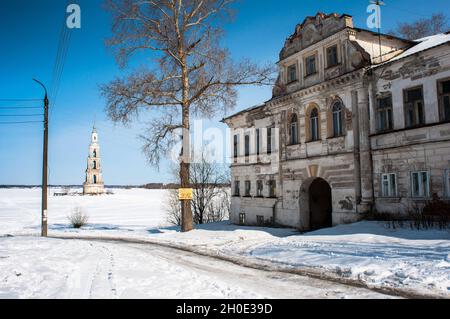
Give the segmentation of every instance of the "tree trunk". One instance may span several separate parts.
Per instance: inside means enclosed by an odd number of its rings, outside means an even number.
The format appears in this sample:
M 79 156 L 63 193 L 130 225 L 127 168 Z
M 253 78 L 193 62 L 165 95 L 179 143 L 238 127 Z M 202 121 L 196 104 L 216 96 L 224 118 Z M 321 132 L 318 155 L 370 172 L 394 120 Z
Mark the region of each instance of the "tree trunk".
M 188 232 L 193 230 L 193 223 L 191 205 L 191 200 L 183 200 L 181 203 L 181 228 L 182 232 Z M 190 188 L 189 179 L 189 163 L 182 161 L 180 165 L 180 170 L 181 188 Z
M 190 151 L 190 116 L 189 93 L 189 81 L 187 68 L 185 59 L 183 59 L 182 72 L 183 97 L 182 118 L 183 131 L 182 134 L 182 151 L 180 169 L 181 188 L 190 188 L 190 160 L 191 156 Z M 188 232 L 194 229 L 193 224 L 193 219 L 191 205 L 191 200 L 183 200 L 181 203 L 181 232 Z

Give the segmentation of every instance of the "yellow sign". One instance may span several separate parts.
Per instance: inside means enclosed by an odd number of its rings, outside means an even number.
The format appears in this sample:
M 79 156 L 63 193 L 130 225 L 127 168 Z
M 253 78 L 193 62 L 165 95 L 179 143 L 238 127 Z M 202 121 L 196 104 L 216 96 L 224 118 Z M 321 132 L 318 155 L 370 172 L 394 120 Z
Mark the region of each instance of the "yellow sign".
M 179 200 L 192 200 L 193 198 L 193 189 L 191 188 L 186 188 L 184 189 L 179 189 Z

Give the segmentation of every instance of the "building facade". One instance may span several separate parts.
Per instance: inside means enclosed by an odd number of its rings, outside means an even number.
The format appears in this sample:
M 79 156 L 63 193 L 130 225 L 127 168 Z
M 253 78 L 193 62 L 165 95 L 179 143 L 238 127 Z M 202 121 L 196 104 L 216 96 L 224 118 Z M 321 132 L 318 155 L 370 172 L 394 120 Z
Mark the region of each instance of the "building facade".
M 83 191 L 84 195 L 97 195 L 105 193 L 104 184 L 102 174 L 100 150 L 98 138 L 98 134 L 96 129 L 94 126 L 91 136 L 91 142 L 89 148 L 89 153 L 87 161 L 86 177 L 85 181 L 83 185 Z
M 448 59 L 450 36 L 445 34 L 416 41 L 410 41 L 353 27 L 352 16 L 320 13 L 313 17 L 309 17 L 296 27 L 294 34 L 288 38 L 280 54 L 279 75 L 271 100 L 224 119 L 232 131 L 233 150 L 232 179 L 232 221 L 239 224 L 254 225 L 272 224 L 310 230 L 358 220 L 370 212 L 397 212 L 405 209 L 413 202 L 424 201 L 435 193 L 444 198 L 449 195 L 450 139 L 448 80 L 450 63 Z

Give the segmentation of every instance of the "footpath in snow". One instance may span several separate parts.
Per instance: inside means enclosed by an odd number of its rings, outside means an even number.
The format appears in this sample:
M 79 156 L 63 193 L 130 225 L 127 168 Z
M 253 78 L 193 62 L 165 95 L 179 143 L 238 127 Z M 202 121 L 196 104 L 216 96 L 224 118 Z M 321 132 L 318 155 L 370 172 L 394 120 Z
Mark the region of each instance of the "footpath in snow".
M 55 237 L 98 238 L 156 243 L 226 259 L 244 265 L 272 270 L 309 274 L 320 277 L 362 284 L 372 288 L 392 289 L 406 294 L 445 298 L 450 298 L 450 230 L 431 230 L 391 229 L 381 222 L 363 222 L 302 234 L 292 229 L 255 228 L 234 226 L 226 222 L 200 226 L 194 231 L 186 234 L 180 233 L 178 228 L 167 226 L 164 216 L 163 205 L 164 191 L 132 190 L 117 190 L 116 195 L 100 197 L 51 198 L 49 211 L 50 221 L 50 235 Z M 37 234 L 39 230 L 39 192 L 35 190 L 6 190 L 0 192 L 0 236 L 8 234 L 19 235 Z M 90 217 L 90 224 L 80 230 L 69 229 L 66 217 L 71 207 L 81 206 L 86 209 Z
M 162 244 L 221 258 L 252 267 L 259 267 L 271 270 L 292 272 L 330 279 L 339 279 L 345 282 L 362 284 L 368 287 L 403 293 L 404 295 L 450 298 L 450 232 L 437 230 L 415 231 L 406 229 L 394 230 L 387 228 L 384 222 L 363 222 L 326 229 L 302 235 L 292 229 L 280 229 L 240 227 L 224 222 L 202 226 L 196 230 L 186 234 L 180 233 L 177 228 L 156 228 L 141 230 L 128 230 L 124 228 L 108 231 L 96 229 L 92 226 L 80 231 L 59 228 L 52 231 L 52 235 L 66 237 L 98 237 L 119 240 L 143 241 Z

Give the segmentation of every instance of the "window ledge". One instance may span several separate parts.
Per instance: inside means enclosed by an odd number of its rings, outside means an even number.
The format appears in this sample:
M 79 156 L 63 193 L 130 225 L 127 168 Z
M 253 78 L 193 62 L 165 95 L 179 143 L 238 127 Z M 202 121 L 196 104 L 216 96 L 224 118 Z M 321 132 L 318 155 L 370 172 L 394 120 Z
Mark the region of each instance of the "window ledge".
M 335 136 L 337 137 L 331 136 L 333 137 L 328 137 L 327 140 L 334 140 L 345 139 L 346 135 L 344 134 L 345 135 Z
M 314 76 L 318 74 L 317 70 L 316 72 L 309 74 L 305 75 L 304 78 L 306 79 Z
M 402 198 L 400 197 L 384 197 L 380 196 L 379 198 L 378 196 L 378 199 L 383 201 L 390 202 L 401 202 Z
M 327 70 L 332 69 L 336 67 L 342 66 L 342 63 L 336 63 L 338 64 L 328 66 L 324 69 Z
M 285 84 L 288 86 L 299 82 L 299 81 L 297 78 L 296 80 L 290 81 Z
M 304 144 L 312 144 L 316 143 L 317 144 L 322 143 L 322 140 L 317 140 L 313 141 L 309 141 Z

